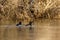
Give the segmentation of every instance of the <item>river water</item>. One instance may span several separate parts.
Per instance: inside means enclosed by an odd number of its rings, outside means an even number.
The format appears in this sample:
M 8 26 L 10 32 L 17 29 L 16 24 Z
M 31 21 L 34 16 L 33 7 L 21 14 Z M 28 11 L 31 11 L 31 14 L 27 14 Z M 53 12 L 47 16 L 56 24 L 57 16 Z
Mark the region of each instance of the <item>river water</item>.
M 15 24 L 9 25 L 0 25 L 0 40 L 60 40 L 60 20 L 36 20 L 33 24 L 32 28 L 33 27 L 30 31 L 29 28 L 30 27 L 22 27 L 20 31 L 19 32 L 19 28 L 17 28 Z

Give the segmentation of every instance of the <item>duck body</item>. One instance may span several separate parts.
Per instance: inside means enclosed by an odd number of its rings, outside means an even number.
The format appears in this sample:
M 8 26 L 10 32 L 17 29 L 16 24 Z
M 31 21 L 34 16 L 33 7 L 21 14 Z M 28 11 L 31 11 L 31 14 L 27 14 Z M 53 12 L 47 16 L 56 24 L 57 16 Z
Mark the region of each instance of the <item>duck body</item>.
M 25 26 L 29 26 L 29 30 L 33 29 L 32 28 L 32 23 L 34 23 L 30 21 L 28 25 L 27 23 Z
M 17 25 L 16 23 L 16 26 L 21 27 L 22 25 L 22 23 L 20 21 Z
M 21 24 L 16 24 L 16 26 L 19 26 Z
M 28 22 L 30 23 L 25 25 L 26 26 L 30 26 L 28 25 L 32 26 L 32 22 Z

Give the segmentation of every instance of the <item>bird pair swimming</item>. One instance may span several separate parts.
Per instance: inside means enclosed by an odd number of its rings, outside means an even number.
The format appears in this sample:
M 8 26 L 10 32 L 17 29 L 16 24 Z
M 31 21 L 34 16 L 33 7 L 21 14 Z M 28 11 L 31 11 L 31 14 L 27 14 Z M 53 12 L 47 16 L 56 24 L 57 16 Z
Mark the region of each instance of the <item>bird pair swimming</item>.
M 20 23 L 16 24 L 17 28 L 18 26 L 19 28 L 25 26 L 21 24 L 23 23 L 22 22 L 18 22 Z M 26 26 L 30 26 L 29 29 L 32 29 L 32 22 L 28 22 L 30 23 L 25 25 Z

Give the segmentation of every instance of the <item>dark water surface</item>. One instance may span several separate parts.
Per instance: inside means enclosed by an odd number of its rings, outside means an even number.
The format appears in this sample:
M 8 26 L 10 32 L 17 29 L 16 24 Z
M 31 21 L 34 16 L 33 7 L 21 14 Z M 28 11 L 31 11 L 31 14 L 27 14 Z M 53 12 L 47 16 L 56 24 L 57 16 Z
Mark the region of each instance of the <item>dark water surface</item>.
M 21 31 L 19 31 L 19 29 L 15 27 L 17 26 L 13 25 L 1 25 L 0 28 L 0 40 L 60 40 L 60 20 L 41 20 L 37 21 L 37 19 L 34 23 L 32 31 L 31 29 L 30 31 L 28 27 L 22 27 Z

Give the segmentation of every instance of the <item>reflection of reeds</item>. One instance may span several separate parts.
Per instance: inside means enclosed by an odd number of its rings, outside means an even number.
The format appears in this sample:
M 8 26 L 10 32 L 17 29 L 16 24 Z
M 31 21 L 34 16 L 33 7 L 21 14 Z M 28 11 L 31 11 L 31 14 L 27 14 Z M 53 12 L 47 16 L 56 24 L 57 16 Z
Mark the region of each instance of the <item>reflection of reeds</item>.
M 30 2 L 29 0 L 21 0 L 19 1 L 19 0 L 18 1 L 16 0 L 16 2 L 14 0 L 12 1 L 5 0 L 4 2 L 0 1 L 0 21 L 4 22 L 3 21 L 13 21 L 13 22 L 17 22 L 17 21 L 26 21 L 27 22 L 27 21 L 32 21 L 32 20 L 37 18 L 38 19 L 38 18 L 47 18 L 50 19 L 50 18 L 55 18 L 55 17 L 58 18 L 59 17 L 59 13 L 60 13 L 60 7 L 59 7 L 60 6 L 59 0 L 44 0 L 44 1 L 43 0 L 31 0 Z M 4 20 L 2 21 L 2 20 Z

